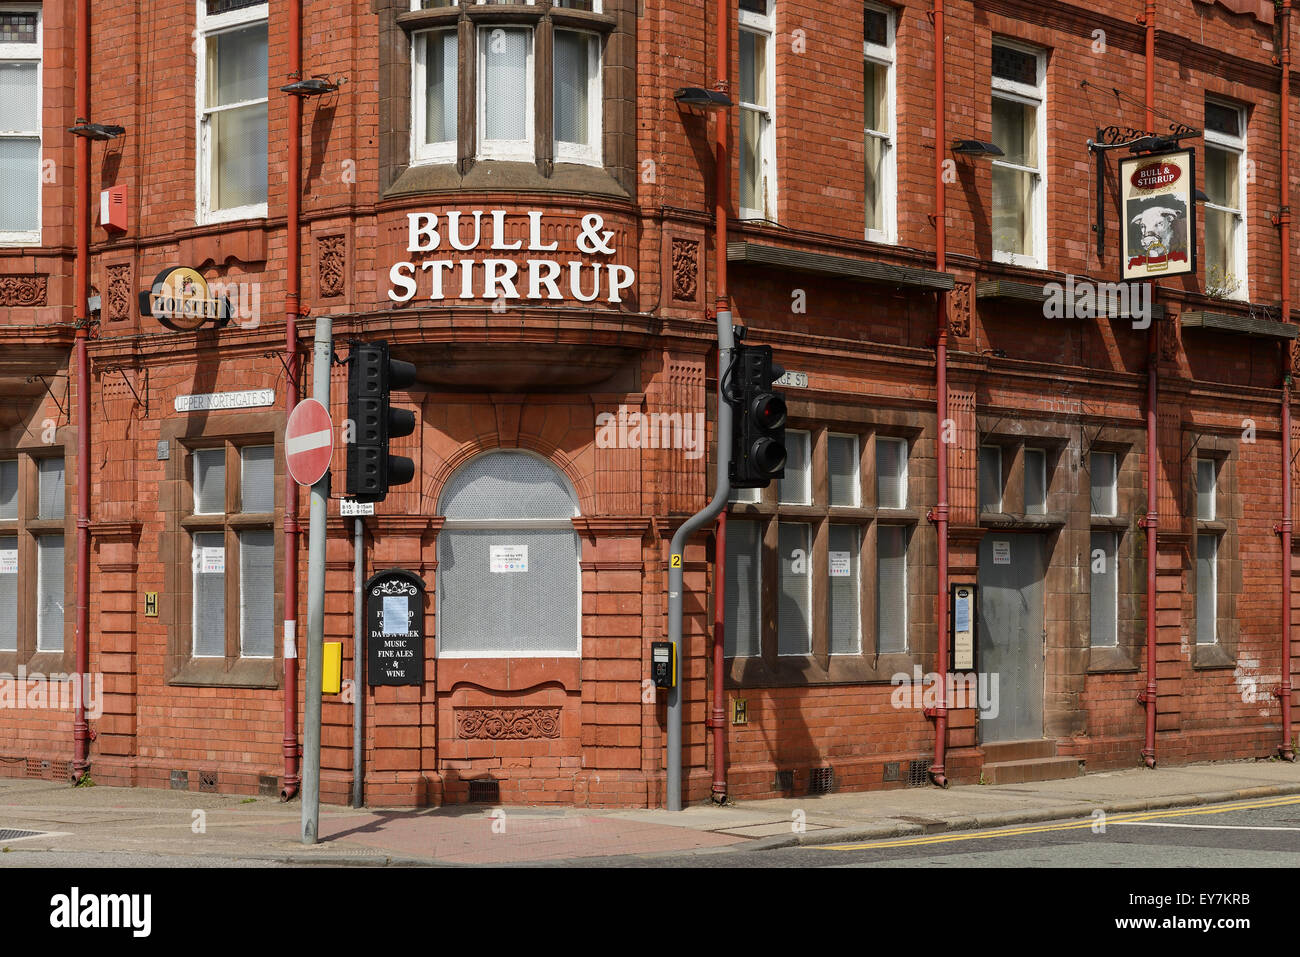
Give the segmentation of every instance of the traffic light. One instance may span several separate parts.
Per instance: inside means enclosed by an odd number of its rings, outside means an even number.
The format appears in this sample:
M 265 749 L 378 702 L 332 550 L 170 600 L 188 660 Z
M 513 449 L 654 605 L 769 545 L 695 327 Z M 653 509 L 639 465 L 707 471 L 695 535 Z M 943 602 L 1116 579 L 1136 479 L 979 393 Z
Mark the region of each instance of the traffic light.
M 352 342 L 349 362 L 348 415 L 354 425 L 354 439 L 347 449 L 347 494 L 363 502 L 383 501 L 391 487 L 411 482 L 414 477 L 414 462 L 409 457 L 389 454 L 390 439 L 411 435 L 415 427 L 415 415 L 412 410 L 390 407 L 390 390 L 407 388 L 415 382 L 416 370 L 414 364 L 390 358 L 387 341 L 369 343 Z
M 781 394 L 772 390 L 772 383 L 784 375 L 784 369 L 772 361 L 771 346 L 749 346 L 739 342 L 733 350 L 731 367 L 724 381 L 724 394 L 733 408 L 733 439 L 729 475 L 732 488 L 765 488 L 775 478 L 783 478 L 786 460 L 785 429 L 788 408 Z

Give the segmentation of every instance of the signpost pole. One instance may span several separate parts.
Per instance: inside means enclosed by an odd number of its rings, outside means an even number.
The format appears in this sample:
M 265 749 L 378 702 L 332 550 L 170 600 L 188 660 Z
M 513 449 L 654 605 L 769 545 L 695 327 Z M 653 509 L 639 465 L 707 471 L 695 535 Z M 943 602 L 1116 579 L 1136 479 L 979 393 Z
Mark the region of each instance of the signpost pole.
M 311 487 L 310 504 L 308 587 L 307 594 L 307 661 L 304 718 L 304 751 L 302 773 L 302 843 L 309 845 L 317 843 L 319 827 L 320 764 L 323 662 L 323 635 L 326 534 L 326 505 L 330 492 L 330 473 L 327 468 L 321 478 Z M 328 409 L 330 402 L 330 381 L 332 365 L 332 318 L 320 315 L 316 320 L 313 353 L 313 397 Z
M 354 808 L 361 808 L 363 804 L 363 726 L 363 697 L 365 661 L 366 655 L 363 598 L 363 519 L 357 516 L 354 520 L 354 656 L 353 679 L 353 776 L 352 803 Z

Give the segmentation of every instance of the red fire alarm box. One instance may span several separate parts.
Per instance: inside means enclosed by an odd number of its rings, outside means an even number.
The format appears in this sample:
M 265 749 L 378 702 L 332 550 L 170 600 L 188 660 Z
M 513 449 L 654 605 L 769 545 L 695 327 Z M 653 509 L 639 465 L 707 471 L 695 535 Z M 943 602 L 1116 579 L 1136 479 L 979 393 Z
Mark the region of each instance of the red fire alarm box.
M 127 192 L 129 188 L 125 185 L 117 185 L 101 192 L 101 208 L 100 212 L 101 226 L 108 230 L 120 232 L 126 232 L 128 221 Z

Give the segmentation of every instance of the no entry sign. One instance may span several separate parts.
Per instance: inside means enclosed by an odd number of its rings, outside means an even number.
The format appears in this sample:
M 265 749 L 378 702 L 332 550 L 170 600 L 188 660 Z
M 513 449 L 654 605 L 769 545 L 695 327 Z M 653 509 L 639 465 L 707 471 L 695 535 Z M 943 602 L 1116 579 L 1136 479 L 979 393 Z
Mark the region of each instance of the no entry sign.
M 296 405 L 288 420 L 285 439 L 287 465 L 291 476 L 301 485 L 312 486 L 324 476 L 329 467 L 333 451 L 333 426 L 328 410 L 317 400 L 308 398 Z

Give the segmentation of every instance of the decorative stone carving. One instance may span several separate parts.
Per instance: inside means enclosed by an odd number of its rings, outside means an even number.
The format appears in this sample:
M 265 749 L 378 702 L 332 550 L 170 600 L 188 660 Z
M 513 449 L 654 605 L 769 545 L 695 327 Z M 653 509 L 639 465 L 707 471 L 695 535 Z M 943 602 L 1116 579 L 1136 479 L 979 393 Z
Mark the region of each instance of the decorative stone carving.
M 504 707 L 500 708 L 478 708 L 456 709 L 456 736 L 461 739 L 482 739 L 499 740 L 545 738 L 559 738 L 560 707 Z
M 1292 378 L 1300 379 L 1300 340 L 1291 340 L 1290 345 L 1290 353 L 1291 361 L 1290 366 Z
M 130 315 L 131 299 L 131 264 L 118 264 L 107 267 L 108 279 L 105 312 L 108 321 L 114 322 L 128 319 Z
M 949 296 L 949 330 L 952 335 L 958 337 L 969 337 L 971 330 L 973 291 L 973 283 L 957 282 Z
M 25 276 L 0 276 L 0 306 L 15 307 L 26 307 L 43 306 L 47 304 L 48 275 L 27 275 Z
M 699 242 L 690 239 L 674 238 L 671 245 L 672 279 L 672 296 L 675 301 L 696 302 L 698 287 L 698 264 Z
M 334 298 L 343 296 L 345 289 L 346 238 L 342 236 L 325 236 L 318 239 L 318 284 L 321 298 Z
M 1161 358 L 1167 361 L 1173 361 L 1177 360 L 1179 337 L 1177 317 L 1171 315 L 1159 324 L 1159 346 Z

